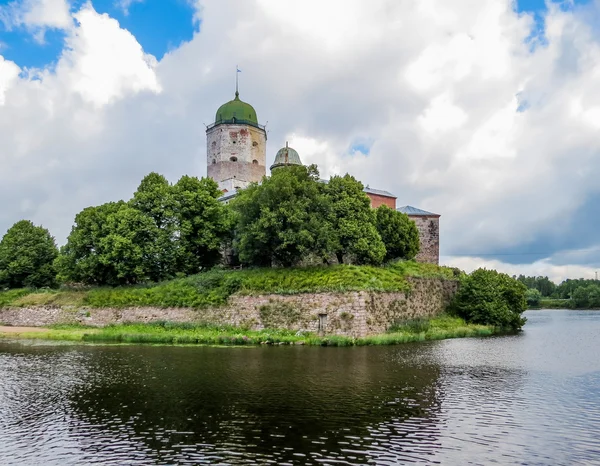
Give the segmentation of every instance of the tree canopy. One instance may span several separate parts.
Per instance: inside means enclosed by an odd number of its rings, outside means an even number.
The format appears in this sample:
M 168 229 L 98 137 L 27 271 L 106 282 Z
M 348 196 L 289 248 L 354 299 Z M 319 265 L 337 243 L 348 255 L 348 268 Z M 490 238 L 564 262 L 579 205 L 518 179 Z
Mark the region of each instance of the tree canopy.
M 61 280 L 94 284 L 121 285 L 164 280 L 180 274 L 191 274 L 199 272 L 202 268 L 214 266 L 220 259 L 220 247 L 229 230 L 226 207 L 217 200 L 221 193 L 213 180 L 183 176 L 173 187 L 162 175 L 151 173 L 145 177 L 129 202 L 108 203 L 97 207 L 86 208 L 76 216 L 74 226 L 57 262 Z
M 376 209 L 376 226 L 379 233 L 386 248 L 386 253 L 385 260 L 388 261 L 394 259 L 413 259 L 419 251 L 420 246 L 418 230 L 415 223 L 405 214 L 391 209 L 384 205 Z
M 452 312 L 470 322 L 478 324 L 489 325 L 515 330 L 519 330 L 527 320 L 520 315 L 527 309 L 526 296 L 527 287 L 508 275 L 493 270 L 479 269 L 469 275 L 463 276 L 460 287 L 453 300 L 451 307 Z
M 16 288 L 29 287 L 43 287 L 52 286 L 55 282 L 55 271 L 53 263 L 58 254 L 58 250 L 54 239 L 46 228 L 34 225 L 31 221 L 21 220 L 13 225 L 4 236 L 0 242 L 0 287 Z

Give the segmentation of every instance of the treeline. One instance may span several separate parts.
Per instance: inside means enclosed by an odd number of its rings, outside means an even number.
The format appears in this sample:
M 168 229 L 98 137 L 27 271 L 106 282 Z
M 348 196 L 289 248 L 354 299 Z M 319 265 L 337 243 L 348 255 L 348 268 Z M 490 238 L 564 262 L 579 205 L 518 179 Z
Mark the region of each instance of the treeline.
M 240 192 L 228 206 L 217 200 L 222 195 L 213 179 L 184 176 L 173 185 L 163 176 L 152 172 L 144 178 L 131 199 L 86 208 L 77 215 L 65 245 L 59 249 L 49 231 L 24 219 L 11 227 L 0 242 L 0 288 L 53 287 L 63 282 L 113 286 L 154 282 L 191 275 L 209 269 L 222 262 L 224 257 L 231 264 L 266 267 L 275 266 L 291 267 L 312 260 L 322 264 L 343 263 L 378 265 L 394 259 L 413 259 L 419 249 L 418 230 L 406 215 L 385 207 L 373 210 L 361 183 L 349 175 L 333 177 L 328 183 L 320 182 L 316 166 L 277 169 L 272 176 Z
M 552 300 L 556 301 L 562 307 L 568 307 L 580 309 L 600 308 L 600 280 L 588 279 L 567 279 L 557 285 L 546 277 L 528 277 L 520 274 L 516 279 L 528 287 L 527 296 L 528 305 L 535 307 L 542 305 L 552 305 Z

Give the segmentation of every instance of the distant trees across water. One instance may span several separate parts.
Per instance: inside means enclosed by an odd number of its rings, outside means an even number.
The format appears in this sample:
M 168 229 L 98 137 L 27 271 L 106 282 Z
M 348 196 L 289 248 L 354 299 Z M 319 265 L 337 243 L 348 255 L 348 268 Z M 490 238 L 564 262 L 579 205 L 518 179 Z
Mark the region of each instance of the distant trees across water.
M 581 309 L 600 308 L 600 280 L 588 279 L 567 279 L 557 285 L 547 277 L 532 277 L 519 275 L 516 279 L 528 287 L 527 296 L 528 305 L 532 307 L 548 306 L 555 307 L 563 307 Z

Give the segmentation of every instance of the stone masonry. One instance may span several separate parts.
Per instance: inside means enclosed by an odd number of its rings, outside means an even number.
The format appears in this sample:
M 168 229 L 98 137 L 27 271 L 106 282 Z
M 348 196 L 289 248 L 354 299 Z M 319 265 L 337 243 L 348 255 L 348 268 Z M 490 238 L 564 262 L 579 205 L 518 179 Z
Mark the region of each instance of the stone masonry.
M 84 309 L 49 307 L 25 308 L 0 308 L 0 325 L 25 326 L 40 326 L 77 323 L 92 326 L 103 326 L 114 323 L 137 322 L 146 323 L 155 321 L 196 322 L 241 326 L 252 329 L 281 328 L 325 334 L 347 335 L 357 337 L 383 333 L 394 323 L 417 318 L 434 316 L 443 312 L 457 290 L 458 282 L 449 280 L 412 278 L 409 292 L 388 292 L 314 293 L 291 295 L 232 296 L 226 306 L 197 310 L 186 308 L 172 308 Z
M 418 262 L 422 262 L 435 264 L 439 264 L 439 216 L 409 216 L 410 219 L 414 221 L 419 232 L 420 248 L 419 252 L 415 258 Z
M 264 129 L 245 124 L 219 124 L 207 129 L 207 176 L 218 182 L 220 190 L 229 191 L 245 188 L 252 182 L 260 182 L 266 174 L 266 134 Z

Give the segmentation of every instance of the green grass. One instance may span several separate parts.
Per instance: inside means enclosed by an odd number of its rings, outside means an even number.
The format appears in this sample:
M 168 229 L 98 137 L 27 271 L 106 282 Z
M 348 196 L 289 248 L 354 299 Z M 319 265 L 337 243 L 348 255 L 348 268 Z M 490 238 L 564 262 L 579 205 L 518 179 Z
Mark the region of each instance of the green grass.
M 60 326 L 49 328 L 46 332 L 15 334 L 0 334 L 0 338 L 18 338 L 110 343 L 215 345 L 258 345 L 262 344 L 281 345 L 301 344 L 315 346 L 363 346 L 394 345 L 404 343 L 468 337 L 482 337 L 501 333 L 499 329 L 489 326 L 467 324 L 463 319 L 446 316 L 439 316 L 428 321 L 427 329 L 422 331 L 422 326 L 415 327 L 410 325 L 394 327 L 389 333 L 361 338 L 334 335 L 324 336 L 288 330 L 272 330 L 268 329 L 259 331 L 230 326 L 220 326 L 186 323 L 158 322 L 146 324 L 125 324 L 113 325 L 102 328 L 93 328 L 78 326 Z
M 452 269 L 409 261 L 395 263 L 382 267 L 343 265 L 301 268 L 229 270 L 215 269 L 192 276 L 149 285 L 111 288 L 96 288 L 80 290 L 15 290 L 0 292 L 0 307 L 13 306 L 17 307 L 40 306 L 69 306 L 99 308 L 105 307 L 120 308 L 141 306 L 162 307 L 180 307 L 203 308 L 225 304 L 230 296 L 235 293 L 251 295 L 266 294 L 293 294 L 315 292 L 384 291 L 406 291 L 410 289 L 407 277 L 456 279 Z

